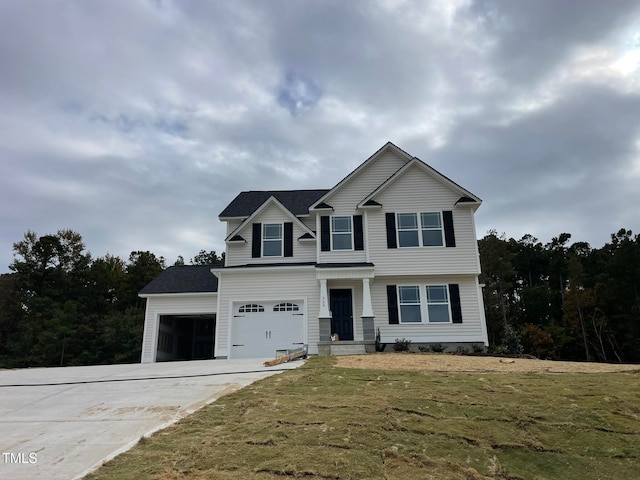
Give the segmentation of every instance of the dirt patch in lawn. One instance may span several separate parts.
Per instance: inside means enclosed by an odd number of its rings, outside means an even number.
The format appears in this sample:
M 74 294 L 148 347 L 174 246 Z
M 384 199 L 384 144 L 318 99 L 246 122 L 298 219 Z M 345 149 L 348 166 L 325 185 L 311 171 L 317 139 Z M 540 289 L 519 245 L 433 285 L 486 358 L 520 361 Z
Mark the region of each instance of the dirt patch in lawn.
M 640 365 L 610 364 L 598 363 L 557 361 L 530 359 L 483 356 L 472 356 L 429 353 L 376 353 L 374 354 L 336 357 L 336 367 L 365 369 L 445 372 L 507 372 L 530 373 L 600 373 L 630 371 L 640 371 Z

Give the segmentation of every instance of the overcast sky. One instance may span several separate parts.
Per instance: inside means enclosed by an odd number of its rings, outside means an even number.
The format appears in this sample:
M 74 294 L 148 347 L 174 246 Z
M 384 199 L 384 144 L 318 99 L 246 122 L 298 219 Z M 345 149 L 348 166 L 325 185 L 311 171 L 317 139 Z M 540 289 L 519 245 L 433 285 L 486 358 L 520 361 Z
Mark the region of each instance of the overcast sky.
M 68 227 L 80 233 L 94 258 L 109 253 L 126 259 L 132 250 L 149 250 L 173 263 L 179 254 L 190 260 L 200 249 L 223 251 L 225 233 L 217 214 L 242 190 L 330 188 L 389 140 L 484 199 L 475 219 L 479 239 L 491 228 L 517 239 L 529 232 L 545 243 L 564 231 L 599 248 L 622 226 L 640 234 L 640 2 L 633 1 L 414 1 L 78 1 L 1 0 L 0 11 L 0 272 L 7 272 L 13 245 L 29 229 L 43 235 Z

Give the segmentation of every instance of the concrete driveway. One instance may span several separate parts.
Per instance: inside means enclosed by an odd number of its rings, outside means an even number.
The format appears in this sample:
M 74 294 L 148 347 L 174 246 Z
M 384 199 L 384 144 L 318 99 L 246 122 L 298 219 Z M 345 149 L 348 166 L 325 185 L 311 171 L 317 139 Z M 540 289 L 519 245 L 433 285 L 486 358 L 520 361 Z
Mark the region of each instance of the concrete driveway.
M 182 362 L 10 370 L 0 371 L 0 479 L 48 479 L 66 480 L 80 478 L 98 465 L 135 445 L 140 437 L 165 427 L 222 396 L 275 373 L 302 365 L 301 360 L 267 368 L 262 366 L 264 359 L 214 360 Z

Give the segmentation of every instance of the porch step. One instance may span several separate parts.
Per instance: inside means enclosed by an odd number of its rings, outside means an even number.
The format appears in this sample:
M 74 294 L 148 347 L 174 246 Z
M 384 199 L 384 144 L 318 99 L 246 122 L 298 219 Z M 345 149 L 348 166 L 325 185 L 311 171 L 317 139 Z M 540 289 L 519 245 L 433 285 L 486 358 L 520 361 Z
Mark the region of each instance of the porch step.
M 331 346 L 331 355 L 353 355 L 364 354 L 366 353 L 365 348 L 363 344 L 356 344 L 350 345 L 344 344 L 336 344 L 334 341 L 334 345 Z
M 318 342 L 318 351 L 319 355 L 357 355 L 366 353 L 365 342 L 351 341 L 339 341 L 335 342 Z

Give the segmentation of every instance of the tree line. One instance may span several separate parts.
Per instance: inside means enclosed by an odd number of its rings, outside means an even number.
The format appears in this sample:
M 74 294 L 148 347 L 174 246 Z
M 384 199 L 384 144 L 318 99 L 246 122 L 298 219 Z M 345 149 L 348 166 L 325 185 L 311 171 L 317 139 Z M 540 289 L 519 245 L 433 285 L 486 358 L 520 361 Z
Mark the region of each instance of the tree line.
M 483 291 L 491 353 L 529 354 L 540 358 L 613 362 L 640 362 L 640 236 L 623 229 L 611 236 L 611 242 L 598 249 L 584 242 L 570 244 L 571 234 L 563 233 L 545 245 L 529 234 L 516 241 L 492 231 L 478 242 L 484 282 Z M 0 368 L 35 366 L 76 365 L 139 362 L 144 320 L 144 301 L 137 292 L 166 268 L 166 260 L 148 251 L 133 251 L 126 260 L 108 254 L 95 258 L 87 251 L 81 235 L 66 229 L 40 237 L 33 231 L 26 232 L 23 239 L 13 244 L 14 260 L 9 266 L 11 273 L 0 275 Z M 202 250 L 190 260 L 191 264 L 224 264 L 224 254 Z M 180 255 L 173 265 L 185 265 L 185 259 Z
M 11 273 L 0 275 L 0 368 L 138 362 L 140 358 L 144 318 L 145 301 L 137 296 L 140 290 L 167 267 L 165 259 L 147 251 L 132 251 L 127 260 L 108 254 L 94 259 L 87 250 L 80 234 L 68 229 L 63 229 L 54 234 L 39 236 L 33 231 L 26 232 L 23 239 L 13 244 L 14 260 L 9 266 Z M 193 264 L 224 264 L 224 254 L 220 257 L 214 252 L 201 251 L 189 261 Z M 175 264 L 184 265 L 184 258 L 180 256 Z
M 586 242 L 570 243 L 571 235 L 564 232 L 544 245 L 531 235 L 525 235 L 520 240 L 509 239 L 492 231 L 478 242 L 485 286 L 483 290 L 489 338 L 493 350 L 505 353 L 526 353 L 542 358 L 588 361 L 640 363 L 640 249 L 640 235 L 633 235 L 630 230 L 621 229 L 601 248 L 593 248 Z

